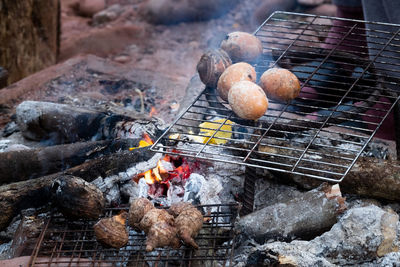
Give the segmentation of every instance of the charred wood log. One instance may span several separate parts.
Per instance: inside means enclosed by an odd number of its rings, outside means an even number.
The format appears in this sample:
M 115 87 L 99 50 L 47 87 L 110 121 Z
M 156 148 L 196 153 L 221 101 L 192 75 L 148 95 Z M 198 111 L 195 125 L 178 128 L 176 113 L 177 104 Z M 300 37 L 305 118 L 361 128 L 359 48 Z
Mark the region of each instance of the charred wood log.
M 111 175 L 123 171 L 135 162 L 149 160 L 154 153 L 149 151 L 148 148 L 140 148 L 132 151 L 120 152 L 94 159 L 85 163 L 69 169 L 62 173 L 58 173 L 34 179 L 9 184 L 0 186 L 0 215 L 0 230 L 4 229 L 18 212 L 26 208 L 37 207 L 47 204 L 51 198 L 51 188 L 54 181 L 58 178 L 68 175 L 78 176 L 89 182 L 93 181 L 100 175 Z
M 342 192 L 348 194 L 354 194 L 365 197 L 384 199 L 394 201 L 400 201 L 400 162 L 397 161 L 383 160 L 372 158 L 360 157 L 351 170 L 340 184 Z M 309 178 L 301 177 L 297 175 L 285 174 L 285 179 L 296 184 L 301 187 L 309 189 L 319 186 L 321 182 L 317 180 Z
M 397 201 L 400 201 L 400 161 L 386 160 L 369 157 L 359 157 L 359 158 L 344 179 L 340 182 L 340 186 L 343 193 L 359 195 L 359 196 Z M 258 147 L 259 157 L 263 160 L 272 160 L 275 162 L 286 162 L 285 159 L 274 158 L 268 155 L 279 154 L 297 158 L 304 147 L 297 147 L 301 150 L 292 150 L 284 149 L 288 144 L 279 141 L 275 143 L 267 140 L 264 144 Z M 280 181 L 295 184 L 300 187 L 309 190 L 319 186 L 324 182 L 315 179 L 302 176 L 296 174 L 271 171 Z M 325 160 L 333 164 L 347 166 L 348 162 L 341 159 L 343 150 L 336 151 L 325 149 L 323 150 Z M 309 161 L 305 167 L 315 170 L 321 170 L 322 167 L 317 162 Z M 258 175 L 263 176 L 262 170 L 257 169 Z M 327 173 L 325 178 L 335 178 L 328 175 Z M 271 147 L 267 143 L 273 144 Z M 335 137 L 340 139 L 340 136 Z
M 28 139 L 40 141 L 47 141 L 53 144 L 69 143 L 84 140 L 95 140 L 118 138 L 141 138 L 144 133 L 148 133 L 151 136 L 158 136 L 159 132 L 156 121 L 140 121 L 133 118 L 122 115 L 114 114 L 109 114 L 95 110 L 73 107 L 68 105 L 56 103 L 33 101 L 25 101 L 16 108 L 17 122 L 24 137 Z
M 128 150 L 129 147 L 136 147 L 140 139 L 122 139 L 120 140 L 112 140 L 85 142 L 32 149 L 28 150 L 14 151 L 0 153 L 0 185 L 12 182 L 16 182 L 39 177 L 64 170 L 83 163 L 88 160 L 104 155 L 108 155 L 121 150 Z
M 298 237 L 309 239 L 320 234 L 328 229 L 337 222 L 337 216 L 346 209 L 344 202 L 344 198 L 342 198 L 338 185 L 332 186 L 325 184 L 319 188 L 306 192 L 302 197 L 291 200 L 286 203 L 281 203 L 275 204 L 254 212 L 243 217 L 239 220 L 236 226 L 240 232 L 242 237 L 250 237 L 262 244 L 269 239 L 278 239 L 282 238 L 288 240 Z

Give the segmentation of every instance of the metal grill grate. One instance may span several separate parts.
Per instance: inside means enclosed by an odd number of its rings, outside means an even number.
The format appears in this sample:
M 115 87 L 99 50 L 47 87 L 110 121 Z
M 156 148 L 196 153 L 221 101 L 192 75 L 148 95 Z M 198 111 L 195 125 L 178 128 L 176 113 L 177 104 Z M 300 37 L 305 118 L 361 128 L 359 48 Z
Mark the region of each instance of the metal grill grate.
M 175 154 L 202 159 L 208 159 L 306 176 L 332 182 L 340 182 L 349 171 L 398 101 L 400 70 L 400 26 L 396 25 L 284 12 L 276 12 L 259 27 L 255 34 L 263 42 L 263 56 L 255 65 L 258 77 L 268 68 L 277 66 L 289 69 L 301 80 L 302 92 L 300 96 L 289 103 L 281 103 L 270 100 L 269 108 L 265 115 L 256 122 L 240 119 L 231 110 L 228 104 L 219 98 L 214 88 L 206 88 L 191 105 L 152 146 L 153 151 Z M 204 122 L 212 122 L 206 127 L 199 125 Z M 232 128 L 228 125 L 233 122 Z
M 202 266 L 216 264 L 220 266 L 230 266 L 233 253 L 233 224 L 237 214 L 237 204 L 225 204 L 223 205 L 202 205 L 197 207 L 204 211 L 206 220 L 196 240 L 200 247 L 197 251 L 183 246 L 179 249 L 161 248 L 156 249 L 152 252 L 146 252 L 145 247 L 146 237 L 144 233 L 140 233 L 130 230 L 128 245 L 120 249 L 106 248 L 96 241 L 93 230 L 94 221 L 69 221 L 60 216 L 54 216 L 48 221 L 39 237 L 31 258 L 29 266 L 141 266 Z M 121 208 L 107 209 L 106 216 L 110 217 L 119 213 Z

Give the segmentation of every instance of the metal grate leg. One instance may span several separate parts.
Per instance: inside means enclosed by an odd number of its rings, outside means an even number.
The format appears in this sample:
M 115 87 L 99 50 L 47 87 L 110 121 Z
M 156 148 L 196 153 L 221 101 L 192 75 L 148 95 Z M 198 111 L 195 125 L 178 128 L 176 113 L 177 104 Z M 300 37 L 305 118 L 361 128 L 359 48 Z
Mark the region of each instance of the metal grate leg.
M 246 165 L 245 174 L 244 189 L 243 206 L 241 210 L 240 211 L 240 215 L 243 216 L 248 214 L 252 212 L 253 210 L 254 205 L 255 187 L 255 183 L 257 179 L 256 172 L 255 168 L 247 166 Z
M 394 124 L 395 132 L 396 150 L 396 155 L 398 161 L 400 158 L 400 102 L 397 102 L 394 107 Z

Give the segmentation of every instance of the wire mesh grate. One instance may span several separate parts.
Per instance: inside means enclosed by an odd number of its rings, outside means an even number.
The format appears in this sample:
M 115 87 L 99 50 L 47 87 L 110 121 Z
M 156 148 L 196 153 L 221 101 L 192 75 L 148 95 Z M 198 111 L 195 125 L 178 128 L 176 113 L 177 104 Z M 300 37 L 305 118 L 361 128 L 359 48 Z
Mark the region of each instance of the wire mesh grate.
M 266 70 L 272 67 L 282 67 L 290 70 L 301 80 L 301 94 L 295 99 L 287 103 L 270 100 L 269 107 L 265 115 L 255 122 L 241 119 L 234 114 L 227 103 L 220 99 L 214 88 L 206 88 L 190 106 L 177 119 L 152 146 L 153 151 L 181 155 L 201 159 L 241 164 L 247 166 L 300 175 L 333 182 L 340 182 L 349 171 L 387 117 L 392 116 L 391 112 L 398 100 L 400 69 L 400 26 L 398 25 L 285 12 L 275 12 L 259 28 L 254 34 L 263 42 L 263 56 L 254 65 L 258 78 Z
M 165 248 L 157 248 L 151 252 L 146 252 L 145 247 L 146 237 L 144 233 L 130 230 L 128 245 L 120 249 L 105 247 L 98 243 L 94 235 L 93 226 L 97 221 L 85 220 L 69 221 L 60 215 L 56 215 L 49 219 L 42 231 L 31 257 L 29 266 L 147 266 L 203 266 L 207 265 L 230 266 L 233 253 L 233 224 L 238 211 L 238 204 L 206 205 L 196 206 L 203 211 L 206 220 L 196 239 L 196 241 L 200 248 L 196 250 L 183 246 L 179 249 Z M 106 217 L 110 217 L 117 214 L 122 210 L 126 210 L 129 208 L 112 208 L 107 210 Z

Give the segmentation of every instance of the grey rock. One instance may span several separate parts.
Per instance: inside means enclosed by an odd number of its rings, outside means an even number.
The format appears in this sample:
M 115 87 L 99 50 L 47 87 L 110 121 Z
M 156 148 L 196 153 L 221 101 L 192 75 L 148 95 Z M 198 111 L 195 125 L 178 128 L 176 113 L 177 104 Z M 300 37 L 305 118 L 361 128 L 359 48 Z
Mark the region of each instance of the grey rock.
M 323 257 L 319 256 L 307 251 L 308 243 L 307 241 L 293 241 L 292 243 L 276 242 L 257 248 L 253 249 L 253 253 L 252 251 L 247 259 L 247 264 L 253 263 L 253 266 L 288 266 L 305 267 L 312 266 L 327 267 L 331 267 L 336 266 Z
M 359 207 L 351 209 L 345 213 L 338 223 L 333 226 L 331 230 L 316 238 L 310 242 L 310 251 L 317 255 L 322 255 L 330 260 L 330 262 L 337 264 L 357 264 L 375 259 L 376 257 L 385 255 L 395 248 L 398 238 L 397 230 L 399 221 L 399 216 L 394 213 L 386 211 L 374 205 L 364 207 Z
M 275 242 L 263 245 L 253 250 L 273 255 L 279 255 L 279 259 L 289 259 L 295 263 L 294 266 L 314 266 L 318 262 L 324 266 L 333 266 L 326 263 L 328 262 L 339 266 L 347 265 L 368 266 L 398 266 L 396 265 L 390 265 L 400 258 L 399 252 L 393 252 L 398 250 L 399 242 L 399 216 L 391 211 L 386 211 L 374 205 L 364 207 L 355 207 L 347 211 L 337 223 L 329 231 L 310 241 L 293 241 L 289 243 L 281 242 Z
M 142 12 L 146 19 L 154 23 L 165 24 L 170 24 L 182 22 L 206 20 L 217 17 L 225 13 L 233 7 L 239 0 L 204 0 L 200 1 L 196 0 L 177 0 L 173 1 L 167 0 L 148 0 L 142 11 Z
M 392 252 L 385 255 L 385 256 L 377 260 L 377 264 L 378 266 L 391 267 L 399 267 L 400 265 L 400 252 Z
M 108 8 L 97 13 L 93 16 L 93 25 L 98 25 L 112 21 L 119 17 L 119 15 L 123 12 L 123 8 L 119 4 L 115 4 L 108 7 Z

